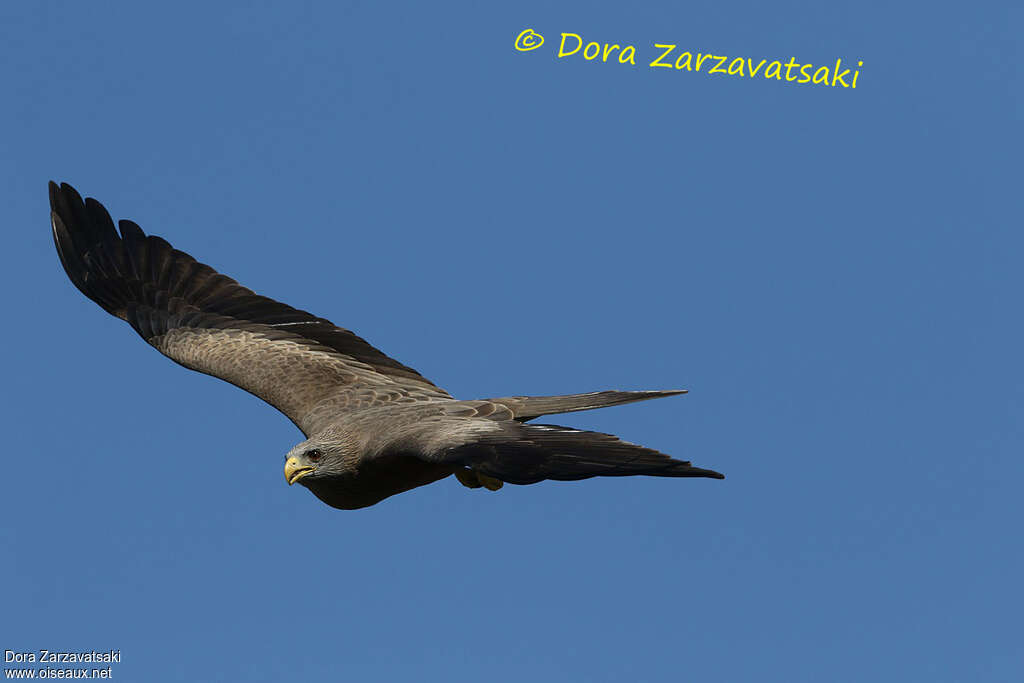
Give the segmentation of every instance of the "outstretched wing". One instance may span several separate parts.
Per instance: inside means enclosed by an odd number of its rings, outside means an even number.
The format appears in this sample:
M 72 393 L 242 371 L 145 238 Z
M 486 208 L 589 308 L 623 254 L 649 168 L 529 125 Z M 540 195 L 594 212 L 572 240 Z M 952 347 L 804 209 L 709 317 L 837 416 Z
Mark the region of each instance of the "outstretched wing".
M 446 454 L 447 461 L 461 464 L 491 477 L 513 484 L 530 484 L 545 480 L 573 481 L 600 476 L 704 477 L 721 479 L 725 476 L 715 471 L 693 466 L 689 461 L 678 460 L 656 450 L 624 441 L 613 435 L 553 425 L 515 423 L 505 425 L 503 432 L 480 435 L 476 440 L 453 449 Z
M 325 426 L 337 412 L 387 403 L 450 399 L 449 394 L 410 368 L 390 358 L 353 333 L 319 317 L 255 293 L 178 250 L 159 237 L 146 235 L 133 221 L 119 221 L 120 236 L 105 208 L 91 197 L 84 201 L 70 185 L 49 183 L 53 236 L 64 270 L 78 289 L 108 312 L 130 324 L 147 342 L 181 365 L 226 380 L 267 401 L 289 417 L 308 436 Z
M 512 408 L 495 400 L 449 402 L 360 412 L 358 419 L 365 420 L 360 429 L 369 436 L 368 451 L 376 457 L 408 456 L 432 463 L 465 467 L 510 484 L 530 484 L 545 480 L 577 480 L 600 476 L 723 477 L 721 473 L 693 466 L 689 461 L 677 460 L 661 452 L 621 440 L 616 436 L 555 425 L 525 424 L 517 419 Z

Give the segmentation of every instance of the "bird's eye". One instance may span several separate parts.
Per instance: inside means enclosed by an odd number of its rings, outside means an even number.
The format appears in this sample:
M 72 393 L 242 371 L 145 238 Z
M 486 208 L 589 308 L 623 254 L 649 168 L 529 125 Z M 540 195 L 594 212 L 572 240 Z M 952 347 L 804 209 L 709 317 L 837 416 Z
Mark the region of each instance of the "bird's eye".
M 322 457 L 322 453 L 320 449 L 313 449 L 306 451 L 305 456 L 307 460 L 314 462 L 318 461 Z

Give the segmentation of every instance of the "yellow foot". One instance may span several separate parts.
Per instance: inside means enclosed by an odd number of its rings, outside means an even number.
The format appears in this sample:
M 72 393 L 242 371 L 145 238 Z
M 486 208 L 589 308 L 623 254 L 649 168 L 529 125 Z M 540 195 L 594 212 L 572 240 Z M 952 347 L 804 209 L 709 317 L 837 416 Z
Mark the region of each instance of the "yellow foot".
M 484 487 L 492 491 L 499 490 L 503 485 L 503 481 L 468 468 L 462 468 L 455 471 L 455 476 L 461 484 L 471 489 Z
M 481 487 L 476 472 L 467 468 L 461 468 L 455 471 L 455 475 L 459 482 L 466 487 L 473 489 Z
M 481 485 L 491 491 L 496 491 L 502 488 L 504 482 L 500 480 L 478 472 L 475 473 Z

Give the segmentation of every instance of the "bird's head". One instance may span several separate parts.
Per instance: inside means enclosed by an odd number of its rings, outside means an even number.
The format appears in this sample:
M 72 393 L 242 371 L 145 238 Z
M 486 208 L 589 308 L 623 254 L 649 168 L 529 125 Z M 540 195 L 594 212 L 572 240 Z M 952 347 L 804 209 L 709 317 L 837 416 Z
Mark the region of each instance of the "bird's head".
M 354 457 L 348 441 L 331 434 L 322 434 L 310 438 L 294 446 L 287 455 L 284 470 L 285 477 L 289 485 L 301 482 L 307 486 L 319 479 L 343 475 L 350 471 Z

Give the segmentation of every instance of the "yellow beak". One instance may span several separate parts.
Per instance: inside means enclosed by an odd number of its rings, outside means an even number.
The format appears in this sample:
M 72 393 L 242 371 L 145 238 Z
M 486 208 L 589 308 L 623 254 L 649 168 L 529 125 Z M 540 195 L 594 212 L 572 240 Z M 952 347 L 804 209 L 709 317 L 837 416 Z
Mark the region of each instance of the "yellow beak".
M 284 469 L 284 475 L 289 485 L 294 484 L 302 478 L 312 472 L 314 468 L 310 466 L 302 466 L 294 456 L 287 458 Z

